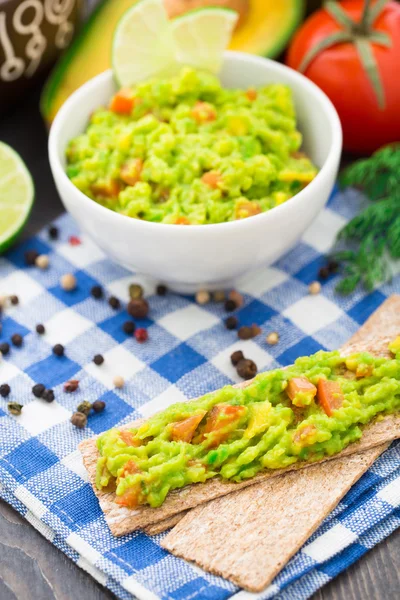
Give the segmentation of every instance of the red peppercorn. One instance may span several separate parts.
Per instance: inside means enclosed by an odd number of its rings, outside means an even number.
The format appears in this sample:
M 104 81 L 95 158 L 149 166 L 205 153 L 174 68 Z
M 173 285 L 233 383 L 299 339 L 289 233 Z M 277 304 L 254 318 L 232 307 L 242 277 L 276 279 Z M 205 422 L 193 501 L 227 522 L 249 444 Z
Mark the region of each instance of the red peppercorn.
M 148 333 L 146 329 L 142 328 L 137 328 L 134 334 L 134 335 L 136 339 L 139 343 L 143 343 L 147 341 L 148 339 Z
M 79 237 L 73 235 L 71 236 L 70 236 L 68 241 L 71 246 L 76 246 L 81 244 L 82 243 Z

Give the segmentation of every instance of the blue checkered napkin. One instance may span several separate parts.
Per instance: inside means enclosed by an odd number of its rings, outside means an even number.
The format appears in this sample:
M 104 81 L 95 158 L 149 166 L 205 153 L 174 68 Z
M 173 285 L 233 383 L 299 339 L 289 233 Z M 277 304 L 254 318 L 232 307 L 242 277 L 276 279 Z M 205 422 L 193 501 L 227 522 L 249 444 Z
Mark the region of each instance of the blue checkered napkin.
M 70 246 L 68 236 L 80 234 L 71 218 L 65 215 L 59 219 L 60 239 L 51 243 L 45 231 L 0 258 L 0 294 L 18 294 L 21 303 L 6 310 L 0 341 L 8 340 L 14 332 L 24 337 L 22 349 L 13 348 L 0 364 L 0 383 L 9 382 L 13 391 L 8 399 L 0 398 L 0 495 L 26 517 L 42 534 L 120 598 L 184 600 L 202 599 L 251 598 L 229 582 L 207 573 L 167 553 L 160 546 L 161 535 L 151 539 L 140 531 L 117 539 L 110 534 L 89 483 L 77 447 L 81 440 L 177 401 L 197 396 L 238 379 L 228 356 L 242 345 L 234 332 L 226 330 L 222 322 L 226 315 L 221 304 L 195 305 L 193 298 L 169 294 L 165 297 L 154 296 L 154 284 L 110 262 L 99 249 L 83 236 L 81 245 Z M 363 201 L 359 193 L 334 194 L 333 198 L 294 250 L 273 266 L 243 281 L 239 288 L 247 300 L 238 313 L 241 324 L 259 323 L 264 332 L 279 331 L 281 338 L 277 346 L 267 346 L 263 335 L 246 342 L 246 354 L 263 369 L 290 364 L 298 356 L 341 346 L 391 293 L 400 291 L 400 278 L 367 296 L 360 290 L 348 298 L 338 298 L 334 292 L 335 280 L 324 281 L 321 295 L 309 296 L 306 287 L 314 279 L 337 232 Z M 394 444 L 359 481 L 260 598 L 305 599 L 400 525 L 400 445 Z M 133 280 L 143 284 L 151 306 L 150 317 L 142 322 L 149 332 L 149 341 L 141 345 L 122 331 L 121 325 L 128 317 L 125 311 L 114 311 L 105 300 L 95 300 L 88 292 L 97 283 L 126 303 L 128 286 Z M 86 430 L 76 430 L 68 419 L 81 400 L 103 399 L 107 404 L 105 412 L 91 416 Z M 50 255 L 51 266 L 47 271 L 25 266 L 23 256 L 28 248 Z M 56 400 L 50 405 L 32 395 L 31 387 L 38 382 L 54 389 Z M 67 293 L 60 288 L 59 277 L 71 271 L 78 279 L 77 290 Z M 24 404 L 22 415 L 16 418 L 6 414 L 9 399 Z M 80 380 L 79 390 L 71 395 L 63 392 L 63 383 L 70 378 Z M 113 388 L 112 379 L 117 373 L 127 380 L 121 391 Z M 58 342 L 66 347 L 65 357 L 53 356 L 51 347 Z M 101 367 L 94 366 L 92 357 L 101 352 L 106 360 Z M 37 336 L 34 325 L 44 323 L 47 335 Z

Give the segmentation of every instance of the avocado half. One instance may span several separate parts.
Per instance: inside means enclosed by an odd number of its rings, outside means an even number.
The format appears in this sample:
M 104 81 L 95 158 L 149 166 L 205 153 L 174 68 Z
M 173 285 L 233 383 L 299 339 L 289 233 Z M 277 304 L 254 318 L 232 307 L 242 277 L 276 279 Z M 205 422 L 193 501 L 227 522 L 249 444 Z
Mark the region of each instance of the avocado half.
M 50 125 L 57 112 L 69 95 L 89 79 L 104 71 L 110 67 L 111 46 L 114 30 L 118 21 L 125 11 L 138 0 L 103 0 L 96 8 L 71 45 L 56 65 L 44 87 L 40 103 L 42 115 Z M 235 32 L 229 48 L 273 58 L 282 52 L 301 20 L 304 12 L 304 0 L 250 0 L 250 6 L 245 20 Z

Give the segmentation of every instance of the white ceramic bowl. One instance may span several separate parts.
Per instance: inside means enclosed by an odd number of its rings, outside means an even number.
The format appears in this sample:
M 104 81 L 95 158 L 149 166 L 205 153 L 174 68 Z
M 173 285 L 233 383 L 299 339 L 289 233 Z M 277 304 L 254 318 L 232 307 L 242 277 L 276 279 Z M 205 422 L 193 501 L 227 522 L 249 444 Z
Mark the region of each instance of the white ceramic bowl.
M 302 75 L 274 61 L 238 52 L 226 52 L 220 78 L 224 86 L 243 88 L 277 82 L 288 84 L 293 91 L 300 129 L 304 137 L 304 149 L 320 169 L 315 179 L 292 199 L 268 212 L 246 219 L 227 223 L 193 226 L 181 226 L 148 222 L 130 218 L 106 209 L 87 197 L 72 184 L 65 172 L 65 149 L 69 140 L 84 131 L 92 111 L 102 104 L 107 104 L 115 89 L 111 71 L 105 72 L 85 84 L 67 100 L 57 115 L 51 129 L 49 141 L 50 164 L 58 191 L 65 206 L 81 227 L 111 258 L 125 267 L 163 282 L 178 292 L 192 292 L 199 288 L 214 289 L 232 286 L 237 279 L 254 269 L 271 264 L 293 247 L 327 201 L 335 182 L 341 153 L 342 135 L 339 118 L 332 104 L 322 91 Z

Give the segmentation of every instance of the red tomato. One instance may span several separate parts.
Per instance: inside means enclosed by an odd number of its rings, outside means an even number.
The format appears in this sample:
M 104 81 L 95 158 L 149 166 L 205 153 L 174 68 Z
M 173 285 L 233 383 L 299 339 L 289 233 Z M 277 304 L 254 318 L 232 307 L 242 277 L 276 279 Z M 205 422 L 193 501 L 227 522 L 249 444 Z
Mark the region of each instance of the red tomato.
M 198 426 L 200 422 L 203 418 L 207 411 L 202 410 L 197 414 L 189 417 L 179 422 L 175 422 L 171 430 L 171 439 L 174 441 L 181 441 L 185 442 L 190 443 Z
M 337 110 L 342 124 L 344 135 L 344 146 L 346 150 L 359 153 L 371 153 L 383 145 L 400 140 L 400 4 L 390 0 L 373 24 L 372 30 L 385 33 L 391 38 L 391 47 L 387 47 L 371 42 L 370 47 L 375 58 L 382 83 L 385 97 L 385 108 L 380 108 L 374 90 L 363 66 L 354 44 L 349 42 L 335 45 L 321 51 L 311 62 L 303 73 L 319 86 L 331 99 Z M 310 16 L 296 34 L 289 48 L 286 63 L 297 71 L 302 60 L 309 51 L 328 36 L 343 29 L 326 10 L 322 9 Z M 360 22 L 365 0 L 347 0 L 339 4 L 354 22 Z
M 226 441 L 229 437 L 231 433 L 237 426 L 241 418 L 243 417 L 247 410 L 245 406 L 235 406 L 224 404 L 220 404 L 214 406 L 209 413 L 202 436 L 202 441 L 207 440 L 208 446 L 213 448 Z
M 326 380 L 321 378 L 318 382 L 317 387 L 317 398 L 320 404 L 328 416 L 332 416 L 334 411 L 338 409 L 342 406 L 344 398 L 340 385 L 337 381 Z

